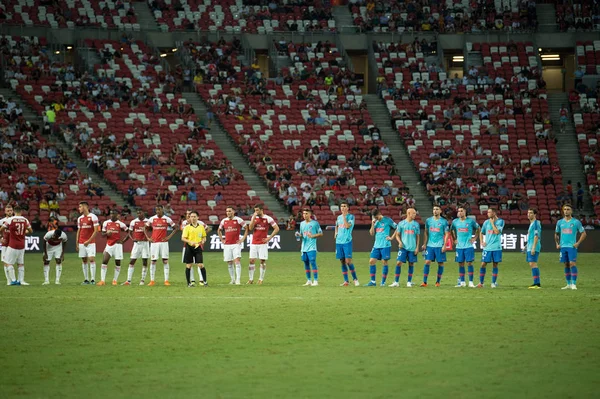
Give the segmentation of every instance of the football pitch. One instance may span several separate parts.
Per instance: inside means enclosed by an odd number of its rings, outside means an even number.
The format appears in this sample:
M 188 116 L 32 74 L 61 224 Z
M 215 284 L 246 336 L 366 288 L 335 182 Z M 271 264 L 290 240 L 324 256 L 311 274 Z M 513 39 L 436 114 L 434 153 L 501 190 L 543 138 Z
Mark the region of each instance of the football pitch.
M 318 253 L 320 287 L 304 287 L 304 270 L 297 253 L 271 253 L 264 286 L 230 286 L 227 267 L 219 253 L 204 254 L 210 287 L 187 288 L 180 253 L 171 253 L 171 287 L 164 287 L 162 265 L 157 265 L 157 287 L 138 286 L 142 266 L 138 260 L 132 286 L 110 286 L 114 269 L 111 261 L 105 287 L 79 285 L 83 279 L 80 262 L 73 253 L 66 257 L 61 286 L 54 286 L 54 263 L 51 267 L 51 286 L 44 286 L 40 255 L 26 255 L 26 278 L 30 287 L 0 286 L 1 323 L 0 338 L 4 348 L 0 353 L 0 397 L 13 398 L 173 398 L 196 397 L 219 398 L 265 398 L 528 397 L 597 397 L 600 384 L 600 273 L 593 254 L 580 254 L 578 291 L 560 290 L 566 283 L 556 253 L 542 253 L 540 259 L 542 290 L 528 290 L 532 276 L 523 254 L 505 253 L 496 290 L 490 288 L 491 269 L 487 272 L 485 289 L 454 288 L 459 272 L 450 253 L 441 288 L 433 287 L 437 266 L 432 264 L 429 287 L 421 288 L 423 257 L 415 268 L 415 288 L 406 288 L 407 266 L 403 267 L 399 288 L 379 287 L 339 287 L 342 280 L 339 264 L 332 253 Z M 368 253 L 356 253 L 355 260 L 361 285 L 368 282 Z M 247 276 L 247 252 L 243 254 L 243 276 Z M 118 283 L 126 280 L 127 266 L 123 266 Z M 97 278 L 99 280 L 101 255 L 97 256 Z M 480 273 L 477 261 L 475 271 L 476 284 Z M 392 268 L 387 284 L 394 281 Z M 378 264 L 378 282 L 382 267 Z

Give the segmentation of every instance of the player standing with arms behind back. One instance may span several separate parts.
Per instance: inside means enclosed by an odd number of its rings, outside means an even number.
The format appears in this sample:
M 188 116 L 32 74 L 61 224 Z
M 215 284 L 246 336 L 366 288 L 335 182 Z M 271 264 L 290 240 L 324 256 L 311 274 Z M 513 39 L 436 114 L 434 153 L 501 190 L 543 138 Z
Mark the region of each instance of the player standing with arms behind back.
M 228 265 L 228 269 L 230 277 L 230 284 L 240 285 L 242 267 L 241 266 L 241 246 L 247 236 L 247 230 L 245 221 L 239 217 L 235 216 L 235 209 L 231 206 L 227 206 L 226 211 L 227 217 L 221 220 L 217 232 L 220 239 L 223 244 L 223 252 L 224 260 Z M 240 239 L 241 229 L 244 229 L 244 236 Z M 252 284 L 253 280 L 249 280 L 247 284 Z M 223 231 L 225 235 L 223 237 Z
M 416 216 L 416 210 L 413 208 L 408 208 L 406 218 L 399 223 L 393 237 L 398 241 L 399 247 L 396 266 L 394 283 L 391 284 L 390 287 L 399 287 L 399 281 L 402 264 L 408 262 L 409 266 L 408 270 L 407 287 L 412 287 L 412 279 L 414 271 L 414 264 L 418 259 L 417 257 L 419 249 L 420 233 L 420 224 L 415 220 Z
M 540 221 L 536 219 L 538 211 L 534 208 L 530 208 L 528 211 L 528 217 L 530 224 L 528 231 L 527 245 L 526 250 L 527 261 L 530 265 L 533 278 L 533 284 L 528 289 L 541 289 L 540 278 L 540 272 L 537 264 L 541 247 L 541 238 L 542 230 Z
M 175 228 L 175 224 L 170 217 L 164 215 L 164 209 L 162 205 L 155 206 L 156 214 L 147 220 L 145 233 L 147 238 L 150 243 L 151 266 L 150 267 L 151 280 L 148 286 L 154 286 L 155 284 L 156 263 L 159 258 L 162 258 L 164 269 L 164 286 L 170 286 L 169 280 L 169 239 L 178 231 Z M 152 237 L 148 236 L 147 231 L 148 227 L 152 229 Z M 171 234 L 167 236 L 167 231 L 169 227 L 172 228 Z
M 117 280 L 120 273 L 121 265 L 121 261 L 123 258 L 123 243 L 129 239 L 129 233 L 123 238 L 121 238 L 121 231 L 127 232 L 128 228 L 122 221 L 118 220 L 119 214 L 117 210 L 113 209 L 110 213 L 111 219 L 103 222 L 102 229 L 102 235 L 107 237 L 107 242 L 103 254 L 103 261 L 101 267 L 101 280 L 98 285 L 104 286 L 109 261 L 111 257 L 114 258 L 115 265 L 114 276 L 112 283 L 113 287 L 117 285 Z
M 580 221 L 572 217 L 572 207 L 568 204 L 564 204 L 562 210 L 565 218 L 558 220 L 555 231 L 555 238 L 556 248 L 560 250 L 560 262 L 565 264 L 565 277 L 567 285 L 561 289 L 568 289 L 577 290 L 576 286 L 578 271 L 576 263 L 578 252 L 578 248 L 581 243 L 587 236 L 587 235 Z M 577 241 L 577 233 L 581 234 Z
M 308 209 L 303 209 L 303 220 L 300 225 L 300 230 L 298 234 L 301 236 L 301 259 L 304 264 L 307 281 L 303 286 L 318 286 L 318 268 L 316 263 L 317 249 L 317 239 L 323 235 L 322 229 L 317 221 L 312 219 L 312 210 Z M 313 281 L 311 283 L 311 268 L 312 270 Z
M 497 288 L 498 264 L 502 262 L 502 255 L 501 236 L 505 224 L 504 220 L 498 218 L 496 210 L 493 208 L 488 208 L 487 213 L 488 218 L 483 224 L 479 234 L 481 245 L 483 249 L 482 254 L 482 261 L 480 269 L 480 281 L 477 287 L 483 289 L 487 263 L 493 262 L 493 270 L 491 288 Z
M 2 263 L 4 263 L 4 256 L 7 248 L 9 236 L 9 232 L 5 231 L 1 236 L 2 249 L 1 258 Z M 5 218 L 0 219 L 0 226 L 2 226 L 5 220 L 13 216 L 13 206 L 9 204 L 4 207 L 5 214 Z M 11 281 L 8 275 L 8 270 L 4 267 L 3 267 L 7 281 L 7 285 L 11 285 Z
M 4 223 L 0 228 L 0 232 L 9 231 L 9 238 L 7 248 L 5 249 L 4 260 L 8 275 L 11 281 L 11 285 L 30 285 L 24 281 L 24 265 L 25 243 L 25 236 L 33 231 L 29 221 L 21 215 L 22 209 L 18 206 L 13 207 L 14 215 L 6 219 Z M 15 278 L 14 265 L 18 266 L 18 280 Z
M 62 269 L 62 263 L 64 260 L 64 254 L 66 243 L 68 239 L 66 234 L 60 229 L 56 229 L 47 232 L 44 237 L 43 271 L 45 280 L 42 285 L 49 285 L 50 260 L 55 259 L 56 267 L 56 273 L 55 284 L 59 286 Z
M 131 282 L 135 268 L 135 264 L 138 258 L 142 257 L 142 269 L 140 285 L 144 285 L 144 281 L 147 275 L 148 261 L 150 252 L 149 249 L 149 243 L 145 234 L 145 231 L 147 220 L 144 216 L 144 211 L 141 209 L 137 209 L 137 217 L 130 222 L 129 231 L 130 229 L 130 235 L 133 241 L 133 247 L 131 252 L 127 280 L 122 284 L 127 286 L 131 285 Z
M 424 234 L 424 240 L 422 250 L 425 251 L 425 260 L 423 280 L 421 287 L 427 287 L 427 282 L 430 269 L 430 263 L 435 260 L 438 264 L 437 278 L 434 286 L 439 287 L 444 270 L 444 264 L 446 261 L 446 248 L 445 244 L 449 236 L 449 225 L 447 220 L 441 216 L 441 208 L 436 205 L 433 208 L 433 216 L 427 219 L 425 223 Z
M 357 277 L 354 265 L 352 261 L 353 253 L 352 233 L 355 223 L 354 215 L 348 213 L 349 211 L 349 206 L 346 201 L 342 201 L 340 205 L 341 214 L 337 217 L 334 237 L 336 241 L 336 259 L 340 259 L 344 281 L 340 286 L 349 286 L 348 269 L 350 270 L 355 287 L 360 285 Z
M 81 214 L 77 220 L 77 226 L 78 228 L 76 240 L 76 248 L 82 261 L 82 266 L 84 277 L 83 285 L 95 284 L 95 279 L 96 265 L 95 261 L 96 249 L 95 237 L 99 229 L 99 222 L 97 216 L 94 214 L 89 212 L 89 205 L 86 201 L 79 202 L 79 211 Z M 89 265 L 89 276 L 88 274 L 88 263 Z M 91 281 L 87 278 L 91 276 Z
M 266 270 L 266 261 L 268 258 L 268 244 L 273 237 L 279 233 L 279 227 L 276 221 L 269 216 L 264 214 L 263 204 L 257 204 L 254 208 L 255 211 L 250 222 L 248 229 L 253 232 L 252 241 L 250 246 L 249 263 L 249 279 L 248 283 L 252 285 L 256 258 L 260 259 L 260 276 L 257 284 L 262 284 L 263 282 Z M 270 236 L 268 234 L 269 226 L 273 227 L 273 231 Z
M 385 286 L 388 272 L 388 262 L 391 256 L 391 241 L 393 238 L 393 233 L 390 237 L 390 231 L 397 228 L 397 224 L 391 219 L 382 215 L 378 208 L 372 211 L 372 223 L 369 231 L 370 235 L 375 237 L 374 245 L 370 254 L 369 267 L 370 265 L 370 282 L 366 286 L 377 287 L 376 278 L 376 264 L 379 259 L 383 261 L 381 286 Z
M 476 242 L 479 231 L 479 226 L 475 220 L 466 217 L 466 209 L 460 206 L 457 211 L 458 217 L 452 222 L 451 229 L 453 236 L 456 252 L 456 262 L 459 263 L 459 280 L 456 287 L 465 287 L 465 270 L 464 263 L 468 262 L 469 287 L 474 288 L 473 277 L 474 270 L 473 265 L 475 254 L 473 244 Z

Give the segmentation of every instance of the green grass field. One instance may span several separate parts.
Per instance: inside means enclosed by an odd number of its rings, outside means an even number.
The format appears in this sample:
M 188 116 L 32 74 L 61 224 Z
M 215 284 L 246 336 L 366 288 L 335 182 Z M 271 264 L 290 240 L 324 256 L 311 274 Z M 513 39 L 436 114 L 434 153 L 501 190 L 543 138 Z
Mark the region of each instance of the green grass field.
M 43 279 L 40 255 L 26 256 L 26 278 L 30 287 L 0 287 L 1 322 L 0 337 L 4 350 L 0 352 L 0 397 L 13 398 L 130 398 L 134 397 L 157 398 L 201 397 L 214 398 L 255 398 L 526 397 L 597 397 L 600 384 L 600 273 L 594 261 L 596 254 L 580 254 L 578 291 L 560 291 L 565 282 L 557 254 L 542 254 L 540 261 L 543 290 L 526 290 L 532 279 L 523 254 L 506 254 L 499 276 L 499 289 L 490 290 L 491 269 L 486 276 L 486 289 L 454 289 L 458 273 L 455 262 L 448 262 L 442 287 L 406 288 L 406 266 L 402 271 L 401 288 L 338 287 L 342 277 L 333 253 L 319 253 L 320 287 L 302 287 L 305 277 L 298 253 L 272 253 L 265 286 L 229 286 L 227 268 L 217 252 L 205 256 L 211 287 L 187 288 L 179 253 L 171 254 L 171 287 L 138 287 L 141 265 L 137 264 L 133 287 L 83 286 L 80 262 L 73 256 L 67 257 L 61 286 L 41 286 Z M 368 253 L 359 253 L 355 259 L 362 284 L 368 281 Z M 420 256 L 414 280 L 421 283 L 423 261 Z M 159 265 L 156 279 L 162 283 L 162 269 Z M 124 266 L 119 282 L 127 278 Z M 112 280 L 113 268 L 110 264 L 108 278 Z M 243 272 L 247 274 L 247 252 Z

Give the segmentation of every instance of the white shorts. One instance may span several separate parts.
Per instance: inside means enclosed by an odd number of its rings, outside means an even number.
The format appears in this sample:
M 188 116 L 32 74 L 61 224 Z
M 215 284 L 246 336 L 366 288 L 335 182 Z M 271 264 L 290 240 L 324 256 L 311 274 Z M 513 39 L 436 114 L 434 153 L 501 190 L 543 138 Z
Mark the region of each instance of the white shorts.
M 158 259 L 168 259 L 169 257 L 169 246 L 168 242 L 161 242 L 157 243 L 150 243 L 150 248 L 151 260 L 154 261 Z
M 109 255 L 116 260 L 122 260 L 123 258 L 123 245 L 119 243 L 117 243 L 113 245 L 107 245 L 104 250 L 104 254 L 105 253 Z
M 8 247 L 4 247 L 2 252 L 3 258 L 4 263 L 8 265 L 20 265 L 24 264 L 24 259 L 25 249 L 15 249 Z
M 268 244 L 251 244 L 250 247 L 250 253 L 249 257 L 250 259 L 254 259 L 267 260 L 268 258 Z
M 223 247 L 223 252 L 224 260 L 225 262 L 229 262 L 239 258 L 241 258 L 241 244 L 224 244 Z
M 79 256 L 80 258 L 89 257 L 95 257 L 96 253 L 96 245 L 95 243 L 91 243 L 86 246 L 82 245 L 84 244 L 79 244 Z
M 149 255 L 149 242 L 147 241 L 137 241 L 139 242 L 134 242 L 130 258 L 132 259 L 136 259 L 140 258 L 144 259 L 148 259 Z
M 60 260 L 63 251 L 62 250 L 62 245 L 50 246 L 50 244 L 47 248 L 47 260 L 48 262 L 52 260 L 52 259 L 56 259 Z

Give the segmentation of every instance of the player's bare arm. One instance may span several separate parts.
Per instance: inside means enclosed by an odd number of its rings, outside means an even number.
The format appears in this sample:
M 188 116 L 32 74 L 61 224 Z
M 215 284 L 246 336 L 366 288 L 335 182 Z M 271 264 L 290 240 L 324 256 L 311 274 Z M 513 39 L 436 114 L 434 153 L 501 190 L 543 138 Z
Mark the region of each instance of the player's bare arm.
M 560 237 L 558 233 L 555 233 L 555 240 L 556 248 L 559 249 L 560 249 L 560 243 L 559 245 L 560 240 Z
M 256 224 L 256 220 L 257 214 L 255 211 L 254 214 L 253 214 L 250 222 L 249 229 L 251 231 L 253 231 Z
M 446 251 L 446 247 L 445 243 L 451 238 L 451 234 L 448 232 L 446 232 L 444 236 L 444 244 L 441 249 L 442 253 L 445 253 Z M 427 243 L 422 244 L 425 246 L 426 244 Z
M 247 238 L 249 229 L 247 225 L 243 226 L 244 233 L 242 238 L 236 242 L 239 244 L 243 243 L 246 239 Z
M 587 233 L 584 231 L 580 236 L 579 240 L 574 244 L 574 248 L 578 248 L 581 243 L 587 238 Z
M 263 242 L 263 243 L 267 244 L 266 243 L 270 242 L 270 241 L 273 237 L 279 233 L 280 229 L 278 225 L 274 225 L 276 226 L 273 226 L 273 230 L 272 234 L 264 239 Z
M 80 230 L 79 225 L 77 230 L 76 237 L 76 251 L 79 251 L 79 242 Z
M 374 217 L 372 220 L 371 228 L 370 226 L 369 234 L 372 236 L 374 236 L 375 230 L 375 225 L 377 222 L 377 221 Z
M 428 242 L 428 232 L 426 227 L 425 226 L 423 237 L 423 244 L 421 250 L 424 251 L 425 251 L 426 247 L 426 243 Z
M 419 250 L 420 236 L 417 236 L 416 239 L 416 247 L 414 253 L 416 255 L 418 254 Z
M 153 241 L 151 237 L 151 236 L 148 235 L 149 228 L 150 227 L 146 226 L 144 228 L 144 234 L 149 242 L 152 243 Z

